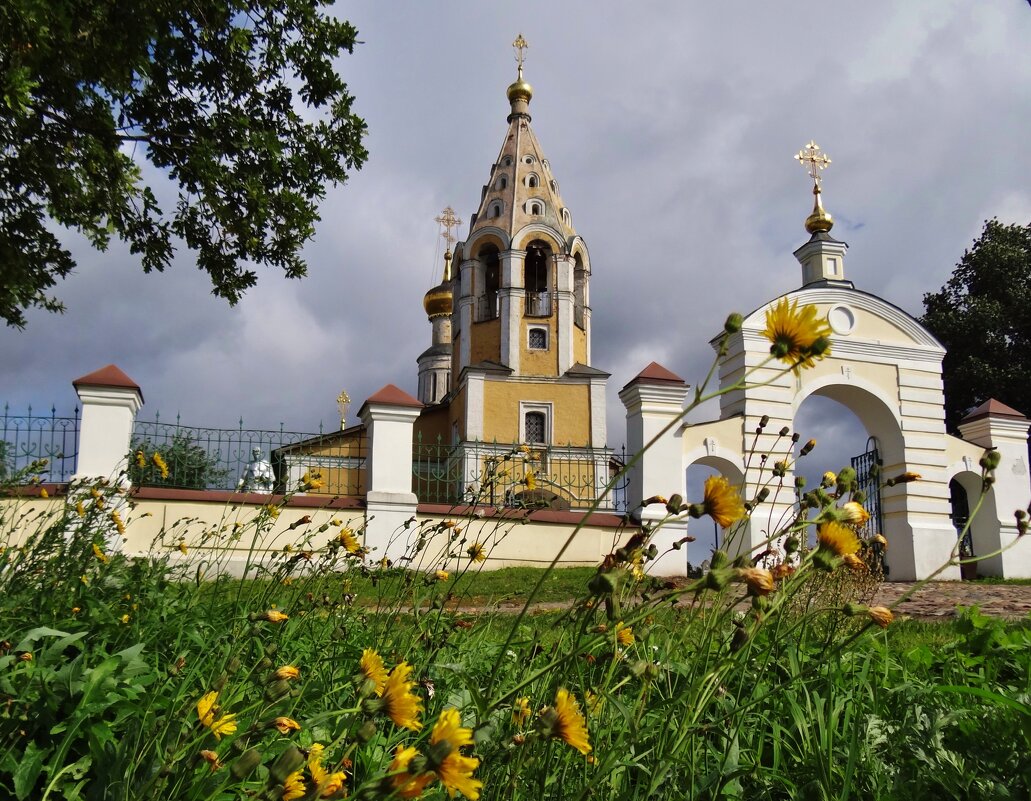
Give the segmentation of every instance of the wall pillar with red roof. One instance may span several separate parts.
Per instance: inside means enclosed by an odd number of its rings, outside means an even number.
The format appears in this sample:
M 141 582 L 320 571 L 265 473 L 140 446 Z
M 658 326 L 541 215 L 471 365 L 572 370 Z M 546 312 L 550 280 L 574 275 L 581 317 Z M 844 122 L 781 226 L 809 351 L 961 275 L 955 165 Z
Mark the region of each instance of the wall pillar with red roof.
M 635 458 L 643 448 L 647 448 L 630 470 L 627 491 L 627 507 L 633 517 L 640 515 L 641 524 L 646 527 L 667 516 L 666 506 L 660 502 L 641 508 L 642 501 L 653 496 L 668 496 L 685 493 L 686 477 L 682 459 L 682 416 L 689 387 L 684 380 L 659 364 L 653 362 L 620 390 L 619 396 L 627 411 L 627 444 L 630 458 Z M 672 548 L 687 532 L 687 520 L 666 521 L 653 532 L 651 540 L 661 556 L 649 564 L 648 571 L 655 575 L 685 575 L 687 560 L 686 548 Z
M 1031 421 L 1020 412 L 992 398 L 967 415 L 959 426 L 963 439 L 984 448 L 997 450 L 1000 458 L 999 466 L 994 470 L 994 482 L 973 522 L 976 529 L 975 556 L 983 557 L 977 563 L 978 575 L 1008 578 L 1031 578 L 1031 534 L 1018 539 L 1015 511 L 1022 508 L 1027 514 L 1031 500 L 1031 481 L 1028 464 L 1028 437 Z M 987 523 L 977 520 L 980 515 L 991 516 Z M 971 509 L 977 498 L 971 498 Z
M 365 544 L 374 559 L 386 558 L 395 561 L 406 553 L 408 544 L 406 529 L 416 530 L 413 524 L 416 515 L 417 497 L 412 491 L 412 476 L 414 423 L 423 407 L 421 402 L 394 385 L 388 384 L 368 398 L 359 411 L 359 416 L 366 428 L 368 440 L 368 455 L 366 461 L 366 521 Z
M 124 475 L 136 414 L 144 402 L 141 389 L 133 380 L 113 363 L 103 368 L 76 379 L 72 382 L 81 403 L 81 412 L 76 469 L 73 480 L 107 479 L 121 483 L 125 480 Z

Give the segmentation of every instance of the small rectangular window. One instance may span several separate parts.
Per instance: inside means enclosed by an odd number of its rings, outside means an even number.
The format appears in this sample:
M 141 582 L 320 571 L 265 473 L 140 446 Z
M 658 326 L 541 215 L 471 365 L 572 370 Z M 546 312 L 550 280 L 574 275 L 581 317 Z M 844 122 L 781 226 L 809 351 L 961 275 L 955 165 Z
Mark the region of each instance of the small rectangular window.
M 548 346 L 547 339 L 548 330 L 541 328 L 530 328 L 528 334 L 528 345 L 529 349 L 542 350 L 546 350 Z

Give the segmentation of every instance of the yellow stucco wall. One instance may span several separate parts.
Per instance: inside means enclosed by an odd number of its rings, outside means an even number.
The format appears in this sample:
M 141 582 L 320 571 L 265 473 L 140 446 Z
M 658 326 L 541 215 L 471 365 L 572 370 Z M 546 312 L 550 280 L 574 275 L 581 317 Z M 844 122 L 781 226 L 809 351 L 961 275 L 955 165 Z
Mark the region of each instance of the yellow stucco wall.
M 552 444 L 587 445 L 590 441 L 590 403 L 589 386 L 562 384 L 555 382 L 508 382 L 487 380 L 484 389 L 484 440 L 512 443 L 521 441 L 520 401 L 552 403 Z
M 445 434 L 445 442 L 451 442 L 451 431 L 455 423 L 458 422 L 458 433 L 460 438 L 464 438 L 466 429 L 465 416 L 467 399 L 466 388 L 463 386 L 458 388 L 449 405 L 447 430 Z
M 523 375 L 544 376 L 556 376 L 558 368 L 558 349 L 556 341 L 556 323 L 554 313 L 549 318 L 524 318 L 520 329 L 521 340 L 520 371 Z M 528 349 L 529 328 L 543 328 L 547 330 L 548 346 L 546 350 Z
M 471 340 L 471 353 L 470 358 L 472 364 L 485 360 L 501 363 L 500 350 L 500 319 L 487 321 L 473 324 Z
M 450 435 L 450 409 L 446 406 L 437 406 L 424 410 L 415 422 L 414 427 L 415 438 L 418 442 L 420 434 L 422 443 L 435 443 L 439 440 L 448 443 Z
M 589 364 L 587 356 L 587 339 L 586 332 L 582 329 L 574 325 L 573 330 L 573 359 L 574 363 Z

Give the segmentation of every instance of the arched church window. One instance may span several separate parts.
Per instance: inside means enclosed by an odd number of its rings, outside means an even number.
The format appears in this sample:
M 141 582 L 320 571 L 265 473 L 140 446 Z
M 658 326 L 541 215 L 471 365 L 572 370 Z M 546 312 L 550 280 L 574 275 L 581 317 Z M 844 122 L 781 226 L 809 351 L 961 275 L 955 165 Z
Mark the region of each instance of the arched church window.
M 581 254 L 577 253 L 574 259 L 574 324 L 582 329 L 585 329 L 585 311 L 587 299 L 586 295 L 587 283 L 587 272 L 584 266 Z M 565 216 L 568 212 L 563 210 Z
M 482 287 L 478 288 L 478 306 L 476 312 L 476 320 L 480 322 L 497 318 L 499 309 L 498 294 L 500 287 L 501 274 L 500 259 L 498 248 L 492 244 L 486 244 L 478 251 L 478 260 L 482 263 L 483 275 L 483 282 Z
M 536 174 L 530 173 L 526 178 L 526 185 L 530 188 L 537 188 L 539 185 L 539 178 Z
M 501 216 L 502 206 L 500 202 L 496 202 L 491 204 L 488 213 L 488 218 L 496 218 Z
M 571 227 L 571 214 L 567 208 L 563 208 L 561 212 L 562 218 L 565 225 Z
M 531 203 L 530 206 L 530 215 L 538 216 L 542 214 L 542 206 L 538 203 Z
M 550 245 L 540 240 L 535 240 L 528 245 L 524 265 L 525 313 L 528 316 L 549 316 L 551 312 L 550 295 L 549 265 L 551 252 Z
M 507 176 L 503 175 L 498 178 L 497 184 L 497 189 L 502 190 L 507 187 Z

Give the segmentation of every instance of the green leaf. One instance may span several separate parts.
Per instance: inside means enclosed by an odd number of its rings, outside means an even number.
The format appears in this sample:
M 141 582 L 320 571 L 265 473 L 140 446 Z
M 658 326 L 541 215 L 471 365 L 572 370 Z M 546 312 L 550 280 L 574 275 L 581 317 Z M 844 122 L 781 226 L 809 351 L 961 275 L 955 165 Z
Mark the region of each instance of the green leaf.
M 29 743 L 14 773 L 14 787 L 16 798 L 20 801 L 24 801 L 35 788 L 38 778 L 40 774 L 46 757 L 50 753 L 50 748 L 40 749 L 34 741 Z

